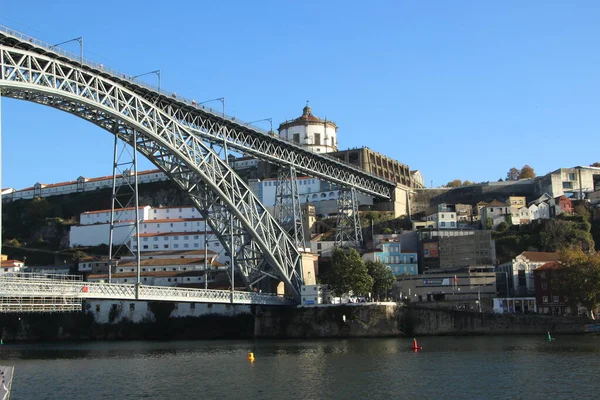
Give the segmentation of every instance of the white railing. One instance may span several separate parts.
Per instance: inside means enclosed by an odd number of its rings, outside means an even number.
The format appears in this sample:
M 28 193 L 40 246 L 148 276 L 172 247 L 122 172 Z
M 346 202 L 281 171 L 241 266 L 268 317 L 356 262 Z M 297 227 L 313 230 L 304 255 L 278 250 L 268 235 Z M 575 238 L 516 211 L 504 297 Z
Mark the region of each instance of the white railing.
M 155 286 L 85 282 L 79 280 L 59 279 L 53 279 L 46 277 L 37 278 L 26 274 L 18 274 L 23 276 L 12 276 L 0 275 L 0 297 L 42 297 L 88 299 L 109 299 L 159 301 L 221 303 L 271 305 L 294 305 L 293 299 L 287 296 L 251 292 Z

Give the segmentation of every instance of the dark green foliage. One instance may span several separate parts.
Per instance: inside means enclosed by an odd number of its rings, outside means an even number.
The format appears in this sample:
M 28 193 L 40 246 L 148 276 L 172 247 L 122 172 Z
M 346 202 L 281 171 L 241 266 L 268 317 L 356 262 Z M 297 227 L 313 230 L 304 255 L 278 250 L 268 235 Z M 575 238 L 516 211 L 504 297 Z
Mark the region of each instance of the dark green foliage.
M 333 252 L 331 266 L 331 271 L 328 277 L 328 282 L 329 287 L 336 296 L 340 296 L 351 292 L 355 295 L 366 295 L 373 290 L 373 279 L 369 275 L 366 267 L 358 252 L 354 249 L 349 249 L 347 253 L 343 249 L 337 248 Z
M 551 272 L 552 285 L 563 295 L 567 296 L 568 302 L 574 311 L 579 303 L 590 311 L 596 310 L 600 304 L 600 255 L 586 253 L 579 249 L 572 248 L 561 251 L 560 266 L 561 267 Z
M 506 222 L 501 222 L 496 228 L 497 231 L 501 233 L 507 231 L 509 227 L 509 224 Z
M 369 274 L 373 280 L 373 296 L 378 300 L 386 298 L 389 291 L 393 286 L 393 285 L 396 280 L 394 275 L 391 269 L 379 261 L 366 261 L 365 265 Z
M 589 229 L 585 230 L 582 227 L 588 228 L 592 226 L 586 222 L 578 222 L 566 221 L 561 219 L 547 220 L 540 234 L 540 245 L 543 251 L 554 252 L 575 245 L 586 251 L 594 248 L 594 242 L 590 233 Z

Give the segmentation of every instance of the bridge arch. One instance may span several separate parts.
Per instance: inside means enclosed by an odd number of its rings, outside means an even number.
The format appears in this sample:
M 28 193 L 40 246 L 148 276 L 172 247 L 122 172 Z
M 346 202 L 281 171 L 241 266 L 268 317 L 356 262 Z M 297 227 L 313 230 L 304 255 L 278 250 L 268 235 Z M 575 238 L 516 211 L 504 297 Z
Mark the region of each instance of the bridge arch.
M 143 97 L 113 79 L 66 58 L 54 58 L 32 51 L 0 44 L 0 95 L 33 102 L 59 109 L 89 121 L 117 136 L 136 148 L 191 197 L 192 201 L 225 245 L 229 246 L 229 238 L 233 238 L 234 246 L 228 249 L 247 284 L 251 286 L 265 277 L 272 277 L 284 282 L 289 293 L 299 301 L 299 288 L 302 281 L 301 260 L 298 250 L 287 234 L 238 176 L 198 134 L 163 111 L 169 99 L 157 93 L 154 98 Z M 230 215 L 234 216 L 234 222 L 230 223 Z

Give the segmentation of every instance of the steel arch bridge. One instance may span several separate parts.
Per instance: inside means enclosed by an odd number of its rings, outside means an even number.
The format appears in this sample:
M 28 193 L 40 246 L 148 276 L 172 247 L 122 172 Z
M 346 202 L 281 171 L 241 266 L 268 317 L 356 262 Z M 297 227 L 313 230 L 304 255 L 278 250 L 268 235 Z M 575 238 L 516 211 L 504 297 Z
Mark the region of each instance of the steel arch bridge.
M 220 156 L 213 146 L 226 146 L 275 164 L 293 166 L 299 171 L 343 185 L 354 187 L 363 192 L 382 198 L 392 198 L 394 184 L 331 158 L 316 154 L 274 137 L 246 124 L 199 107 L 195 102 L 160 92 L 115 71 L 108 70 L 100 64 L 82 59 L 30 37 L 0 26 L 0 96 L 30 101 L 62 110 L 89 121 L 115 135 L 136 148 L 187 193 L 232 256 L 249 288 L 268 276 L 283 281 L 289 293 L 299 302 L 299 288 L 302 282 L 301 258 L 295 244 L 245 184 Z

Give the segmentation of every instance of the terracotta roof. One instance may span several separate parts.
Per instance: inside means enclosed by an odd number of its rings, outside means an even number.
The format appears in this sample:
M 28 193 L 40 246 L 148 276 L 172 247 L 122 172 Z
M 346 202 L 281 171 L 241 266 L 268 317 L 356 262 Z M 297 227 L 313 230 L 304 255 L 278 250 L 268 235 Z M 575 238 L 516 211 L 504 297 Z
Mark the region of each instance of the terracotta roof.
M 204 250 L 174 250 L 168 251 L 170 250 L 160 251 L 150 251 L 144 252 L 142 249 L 142 253 L 150 253 L 143 256 L 141 257 L 156 256 L 171 255 L 175 256 L 180 255 L 178 256 L 185 255 L 202 255 L 204 254 Z M 215 252 L 210 250 L 206 250 L 208 254 L 218 254 Z
M 544 262 L 559 261 L 559 254 L 554 252 L 541 252 L 529 251 L 525 251 L 518 255 L 524 257 L 533 262 Z
M 181 265 L 197 265 L 204 264 L 204 257 L 200 258 L 169 258 L 153 259 L 141 259 L 140 264 L 142 267 L 147 266 L 158 266 Z M 136 266 L 136 260 L 126 260 L 118 264 L 118 267 L 129 267 Z
M 204 235 L 204 232 L 194 231 L 190 232 L 174 232 L 152 233 L 143 233 L 138 236 L 141 237 L 150 237 L 163 236 L 167 236 L 196 235 Z M 212 234 L 215 232 L 209 231 L 208 230 L 207 234 Z M 133 235 L 134 238 L 137 235 Z
M 110 209 L 105 209 L 103 210 L 87 211 L 81 214 L 93 214 L 110 212 L 112 210 Z M 133 210 L 136 208 L 134 207 L 128 207 L 124 209 L 116 209 L 115 211 L 129 210 Z M 145 206 L 140 206 L 137 208 L 145 209 L 143 208 L 150 207 L 147 205 Z
M 487 207 L 503 207 L 508 206 L 508 205 L 495 199 L 493 201 L 488 204 L 487 203 Z
M 179 222 L 200 221 L 204 221 L 204 219 L 202 218 L 173 218 L 171 219 L 153 219 L 143 220 L 144 225 L 145 224 L 150 223 L 155 223 L 174 222 Z
M 320 119 L 312 114 L 312 110 L 308 105 L 303 108 L 303 114 L 299 117 L 291 121 L 287 121 L 283 123 L 279 126 L 279 130 L 284 129 L 289 126 L 320 123 L 318 124 L 325 123 L 331 125 L 335 127 L 336 125 L 334 122 Z
M 204 275 L 204 271 L 193 270 L 195 271 L 164 271 L 142 272 L 140 274 L 141 277 L 177 277 L 196 276 L 200 276 Z M 137 272 L 119 272 L 112 274 L 112 278 L 133 278 L 137 276 Z M 103 279 L 107 278 L 107 272 L 102 274 L 98 274 L 88 275 L 88 279 Z
M 544 264 L 543 265 L 536 268 L 535 271 L 544 270 L 552 270 L 557 269 L 562 267 L 562 264 L 558 262 L 554 261 L 553 262 L 549 262 Z
M 1 263 L 1 267 L 9 267 L 20 266 L 24 265 L 24 263 L 23 261 L 13 260 L 2 260 Z

